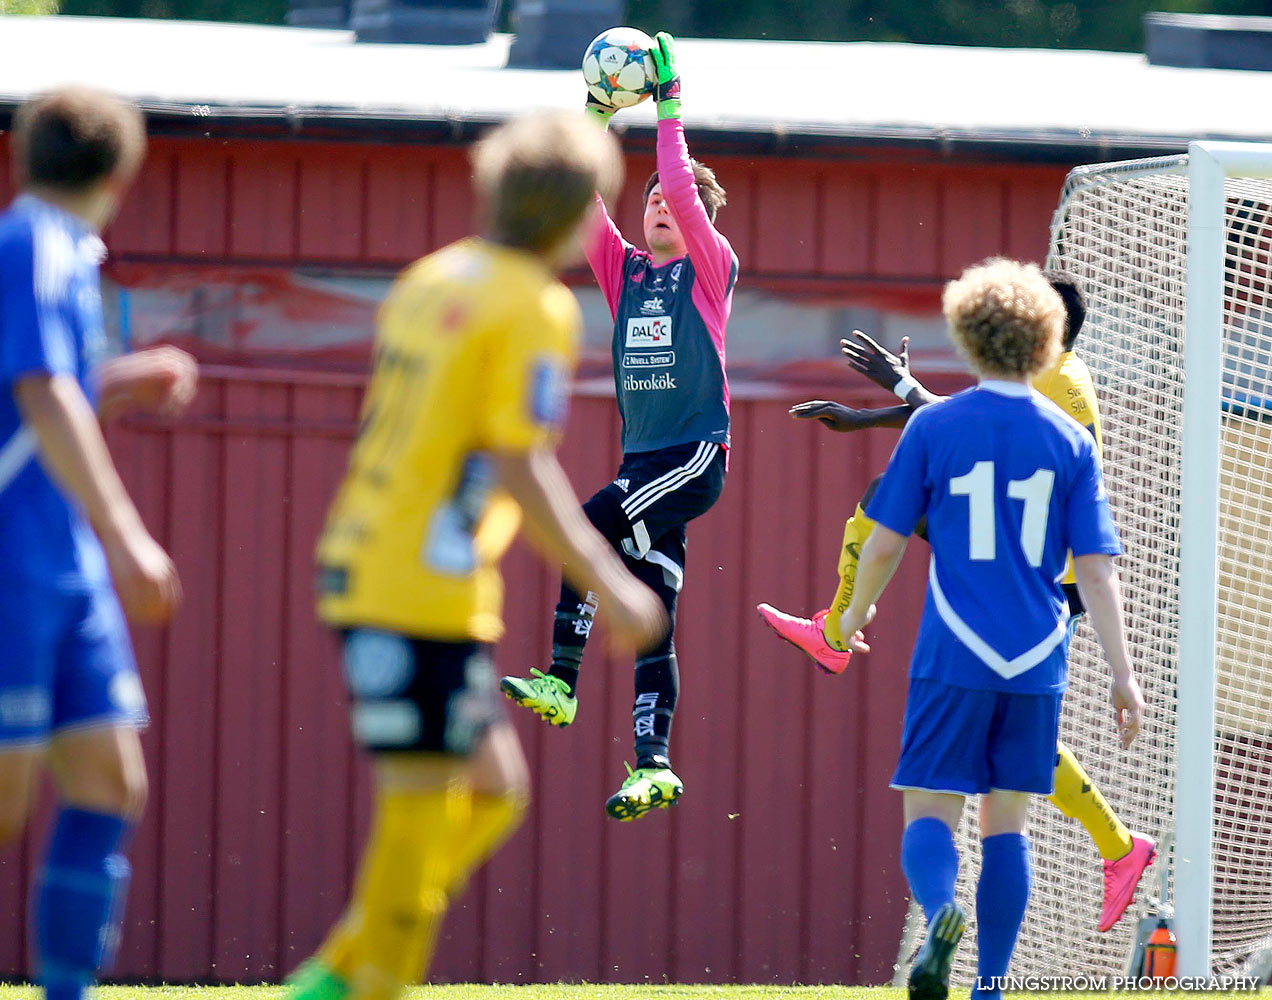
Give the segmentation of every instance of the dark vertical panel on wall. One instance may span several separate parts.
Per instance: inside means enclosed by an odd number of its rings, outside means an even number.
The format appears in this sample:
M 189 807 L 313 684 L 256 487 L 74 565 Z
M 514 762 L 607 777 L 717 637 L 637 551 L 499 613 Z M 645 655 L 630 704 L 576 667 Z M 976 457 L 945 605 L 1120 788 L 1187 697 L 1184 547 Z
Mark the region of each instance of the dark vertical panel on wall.
M 876 271 L 882 277 L 931 277 L 939 275 L 939 198 L 940 186 L 936 173 L 912 168 L 889 173 L 877 189 L 878 201 L 877 225 L 874 232 Z
M 133 838 L 131 854 L 133 870 L 123 935 L 117 963 L 118 975 L 134 977 L 147 975 L 159 965 L 159 928 L 162 921 L 163 891 L 161 853 L 165 830 L 162 810 L 157 808 L 169 780 L 181 780 L 166 765 L 164 749 L 170 738 L 169 717 L 165 709 L 167 628 L 133 628 L 133 638 L 142 680 L 151 711 L 151 724 L 141 736 L 151 788 L 150 804 Z M 151 433 L 123 431 L 116 424 L 108 438 L 112 453 L 147 527 L 161 544 L 170 546 L 175 495 L 171 492 L 173 439 L 169 427 L 159 426 Z
M 299 201 L 298 254 L 300 258 L 324 261 L 360 261 L 365 255 L 364 226 L 366 195 L 365 153 L 357 148 L 339 147 L 331 149 L 322 148 L 301 159 L 299 170 L 300 197 Z
M 471 188 L 471 169 L 465 152 L 452 150 L 439 150 L 432 173 L 432 198 L 430 208 L 432 218 L 431 249 L 439 248 L 472 233 L 477 225 Z
M 753 637 L 741 653 L 743 680 L 739 695 L 740 729 L 735 753 L 739 791 L 736 825 L 740 836 L 740 872 L 737 902 L 740 913 L 740 962 L 736 978 L 746 982 L 789 982 L 798 974 L 787 967 L 804 947 L 800 916 L 808 886 L 804 882 L 808 746 L 809 676 L 806 663 L 792 657 L 758 620 L 748 616 L 735 624 Z M 806 563 L 816 493 L 796 484 L 811 484 L 813 435 L 790 419 L 784 403 L 752 403 L 754 422 L 751 440 L 742 443 L 739 459 L 751 465 L 743 500 L 753 526 L 748 538 L 747 583 L 776 606 L 812 614 L 815 595 Z M 791 488 L 775 488 L 775 475 Z
M 827 168 L 821 179 L 821 199 L 818 213 L 819 229 L 819 249 L 817 273 L 827 277 L 846 274 L 868 274 L 872 271 L 877 213 L 876 177 L 864 170 L 847 168 Z
M 233 146 L 230 167 L 230 251 L 232 255 L 265 260 L 294 258 L 297 250 L 297 178 L 300 155 L 295 148 L 284 145 L 264 143 L 238 143 Z
M 314 613 L 313 562 L 314 545 L 335 486 L 344 470 L 349 439 L 309 432 L 289 437 L 289 513 L 285 540 L 286 606 L 287 630 L 284 650 L 282 832 L 281 965 L 288 972 L 316 947 L 340 911 L 347 896 L 353 859 L 349 794 L 355 761 L 350 749 L 346 699 L 339 672 L 335 637 L 317 624 Z M 351 432 L 355 411 L 347 390 L 337 391 L 321 384 L 300 384 L 293 388 L 292 417 L 299 426 L 312 429 L 342 424 Z
M 1048 249 L 1052 217 L 1057 207 L 1059 193 L 1064 179 L 1064 171 L 1058 167 L 1013 179 L 1008 190 L 1006 214 L 1005 254 L 1024 260 L 1042 261 Z
M 164 779 L 160 796 L 149 807 L 162 825 L 159 858 L 161 884 L 159 916 L 160 965 L 165 979 L 182 981 L 206 976 L 212 964 L 213 911 L 218 895 L 213 857 L 217 815 L 222 794 L 240 794 L 241 788 L 225 789 L 219 784 L 215 763 L 218 750 L 217 725 L 222 707 L 218 694 L 218 676 L 222 662 L 219 630 L 226 587 L 221 565 L 223 542 L 217 527 L 226 500 L 222 444 L 216 435 L 204 433 L 198 423 L 215 416 L 222 404 L 223 385 L 203 386 L 188 419 L 175 428 L 171 442 L 169 551 L 180 570 L 185 600 L 170 628 L 164 650 L 165 664 L 163 700 L 152 709 L 163 716 L 162 768 Z
M 736 901 L 737 887 L 746 876 L 741 861 L 741 806 L 746 780 L 739 761 L 717 771 L 743 739 L 744 654 L 756 638 L 752 622 L 755 582 L 746 578 L 754 562 L 750 540 L 758 525 L 747 503 L 754 483 L 763 476 L 743 442 L 753 442 L 757 426 L 752 405 L 734 405 L 732 429 L 735 443 L 724 493 L 714 509 L 692 525 L 685 587 L 678 611 L 683 625 L 676 640 L 682 665 L 682 696 L 673 737 L 688 792 L 676 809 L 675 908 L 670 917 L 674 949 L 669 971 L 674 982 L 729 982 L 739 974 L 740 913 Z
M 433 246 L 431 201 L 432 197 L 432 157 L 413 149 L 402 150 L 390 147 L 375 152 L 367 162 L 367 257 L 370 262 L 391 264 L 418 258 Z
M 1002 252 L 1005 242 L 1005 183 L 993 174 L 976 171 L 951 171 L 942 181 L 940 205 L 941 233 L 940 272 L 943 277 L 954 277 L 969 265 Z
M 161 255 L 172 253 L 175 172 L 178 156 L 170 144 L 155 141 L 151 146 L 133 189 L 125 199 L 118 216 L 105 237 L 114 255 Z
M 819 197 L 821 190 L 821 176 L 808 165 L 792 164 L 781 172 L 765 171 L 758 175 L 754 210 L 758 220 L 783 220 L 781 225 L 765 225 L 763 238 L 758 241 L 751 267 L 760 273 L 772 272 L 785 275 L 807 275 L 815 272 L 820 231 L 826 220 L 819 211 Z
M 722 159 L 711 162 L 727 192 L 728 204 L 721 212 L 717 220 L 718 227 L 728 238 L 740 262 L 742 276 L 754 273 L 754 262 L 758 240 L 765 236 L 757 227 L 758 175 L 763 168 L 754 161 L 735 159 Z
M 229 256 L 228 232 L 229 222 L 229 156 L 219 143 L 214 149 L 182 147 L 175 160 L 173 195 L 175 223 L 174 253 L 178 256 L 217 262 Z M 132 192 L 129 197 L 135 197 L 138 192 Z
M 283 639 L 286 627 L 284 543 L 293 499 L 288 492 L 288 439 L 280 433 L 265 433 L 288 423 L 288 386 L 233 383 L 226 385 L 226 408 L 259 432 L 221 435 L 226 497 L 219 521 L 224 598 L 220 623 L 220 664 L 217 676 L 219 698 L 217 784 L 236 793 L 218 797 L 214 854 L 217 881 L 267 887 L 280 884 L 281 734 Z M 277 893 L 218 895 L 214 931 L 214 956 L 218 977 L 233 982 L 280 977 L 278 949 L 279 900 Z

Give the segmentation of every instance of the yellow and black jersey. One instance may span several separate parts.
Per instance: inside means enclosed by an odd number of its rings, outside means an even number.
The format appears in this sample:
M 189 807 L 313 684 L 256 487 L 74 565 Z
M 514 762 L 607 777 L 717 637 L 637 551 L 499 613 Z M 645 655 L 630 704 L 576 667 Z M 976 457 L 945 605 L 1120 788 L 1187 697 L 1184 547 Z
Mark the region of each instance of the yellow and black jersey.
M 536 256 L 470 238 L 417 261 L 399 277 L 380 310 L 371 377 L 347 474 L 332 506 L 318 544 L 320 617 L 335 627 L 370 626 L 431 639 L 494 641 L 501 635 L 502 582 L 496 565 L 520 526 L 520 509 L 494 482 L 491 452 L 525 452 L 554 441 L 563 420 L 581 323 L 577 301 Z
M 1092 378 L 1087 365 L 1072 350 L 1061 354 L 1052 367 L 1042 372 L 1034 379 L 1033 386 L 1091 433 L 1095 441 L 1097 458 L 1102 459 L 1102 436 L 1099 409 Z M 1062 583 L 1069 584 L 1076 582 L 1071 556 Z
M 1102 438 L 1099 409 L 1092 378 L 1088 367 L 1072 350 L 1062 354 L 1052 367 L 1042 372 L 1034 379 L 1033 386 L 1091 433 L 1096 443 L 1097 455 L 1102 457 Z

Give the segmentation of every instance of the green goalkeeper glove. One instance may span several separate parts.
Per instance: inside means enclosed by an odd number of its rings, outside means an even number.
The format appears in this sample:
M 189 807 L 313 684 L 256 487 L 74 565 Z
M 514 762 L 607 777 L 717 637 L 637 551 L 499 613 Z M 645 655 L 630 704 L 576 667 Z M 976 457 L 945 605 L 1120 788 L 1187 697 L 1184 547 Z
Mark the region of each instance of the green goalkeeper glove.
M 606 105 L 597 100 L 589 90 L 585 104 L 585 112 L 587 116 L 600 124 L 602 128 L 607 130 L 611 119 L 617 109 Z
M 681 119 L 681 81 L 676 69 L 674 50 L 674 37 L 664 30 L 655 36 L 655 45 L 650 51 L 657 73 L 657 81 L 654 92 L 659 119 Z

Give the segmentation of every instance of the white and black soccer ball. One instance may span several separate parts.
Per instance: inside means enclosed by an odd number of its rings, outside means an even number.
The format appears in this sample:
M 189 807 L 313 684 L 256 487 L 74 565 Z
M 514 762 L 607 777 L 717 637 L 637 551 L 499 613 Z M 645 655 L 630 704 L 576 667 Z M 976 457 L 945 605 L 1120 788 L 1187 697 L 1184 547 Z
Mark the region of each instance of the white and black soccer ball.
M 629 27 L 615 27 L 602 32 L 588 45 L 582 64 L 584 79 L 593 98 L 602 104 L 616 109 L 631 107 L 652 94 L 657 77 L 653 60 L 649 53 L 654 43 L 648 35 L 637 29 Z

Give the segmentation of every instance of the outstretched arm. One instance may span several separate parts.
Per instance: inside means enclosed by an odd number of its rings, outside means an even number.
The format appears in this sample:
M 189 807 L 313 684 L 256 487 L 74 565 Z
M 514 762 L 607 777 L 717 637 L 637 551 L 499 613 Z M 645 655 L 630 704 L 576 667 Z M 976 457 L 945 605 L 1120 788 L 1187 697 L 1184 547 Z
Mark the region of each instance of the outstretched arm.
M 700 197 L 694 176 L 683 125 L 678 119 L 662 119 L 658 124 L 657 165 L 662 194 L 683 236 L 699 285 L 713 304 L 722 303 L 728 294 L 735 260 L 731 244 L 714 226 Z
M 896 356 L 861 331 L 853 330 L 856 341 L 845 339 L 841 341 L 841 351 L 847 359 L 850 366 L 880 387 L 899 396 L 906 404 L 915 409 L 946 398 L 930 392 L 910 372 L 908 354 L 909 337 L 902 338 L 900 354 Z
M 667 32 L 660 32 L 650 53 L 659 74 L 655 93 L 658 109 L 657 168 L 662 194 L 682 234 L 697 277 L 695 303 L 700 289 L 706 301 L 698 303 L 709 323 L 718 320 L 721 332 L 726 318 L 726 304 L 736 260 L 728 240 L 715 228 L 699 195 L 681 119 L 681 88 L 675 60 L 674 39 Z
M 815 419 L 832 430 L 840 432 L 849 432 L 877 427 L 902 428 L 914 411 L 912 407 L 904 404 L 885 408 L 857 409 L 836 402 L 823 400 L 813 400 L 795 405 L 789 410 L 790 414 L 798 419 Z
M 585 241 L 585 252 L 588 262 L 609 306 L 612 316 L 616 315 L 619 300 L 621 296 L 623 271 L 628 247 L 618 228 L 609 215 L 601 195 L 597 193 Z

